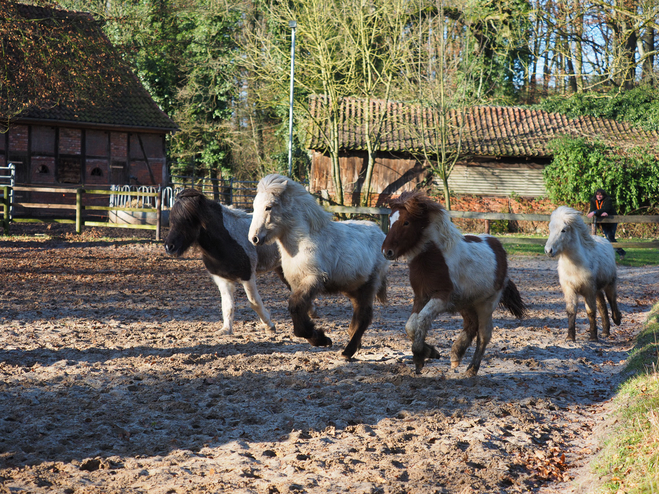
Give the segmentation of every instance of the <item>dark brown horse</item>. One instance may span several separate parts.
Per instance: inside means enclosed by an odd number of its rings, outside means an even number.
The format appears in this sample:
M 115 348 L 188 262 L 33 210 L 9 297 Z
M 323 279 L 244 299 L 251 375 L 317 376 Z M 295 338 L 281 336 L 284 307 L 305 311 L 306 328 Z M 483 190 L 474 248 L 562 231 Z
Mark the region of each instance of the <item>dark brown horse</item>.
M 256 286 L 256 274 L 275 270 L 283 280 L 279 253 L 276 245 L 254 247 L 247 238 L 252 215 L 240 210 L 228 208 L 206 198 L 200 191 L 193 189 L 185 189 L 178 195 L 175 203 L 170 212 L 170 229 L 165 242 L 165 249 L 168 254 L 179 257 L 195 244 L 200 248 L 205 267 L 220 290 L 223 320 L 222 334 L 232 334 L 233 330 L 235 283 L 240 282 L 243 286 L 251 307 L 255 310 L 263 324 L 271 330 L 275 330 L 269 312 L 264 306 Z
M 463 318 L 463 329 L 451 349 L 451 367 L 456 369 L 475 336 L 478 345 L 466 373 L 470 377 L 477 374 L 485 349 L 491 338 L 493 325 L 492 314 L 499 303 L 517 318 L 523 318 L 526 309 L 515 284 L 508 278 L 506 253 L 498 239 L 488 235 L 474 236 L 463 236 L 453 224 L 447 211 L 439 204 L 417 192 L 403 194 L 396 200 L 391 201 L 390 229 L 382 247 L 383 255 L 390 260 L 405 256 L 409 263 L 409 277 L 415 295 L 412 313 L 406 324 L 406 331 L 412 342 L 413 360 L 416 366 L 416 372 L 420 373 L 426 359 L 439 357 L 438 351 L 424 340 L 434 318 L 441 312 L 459 312 Z

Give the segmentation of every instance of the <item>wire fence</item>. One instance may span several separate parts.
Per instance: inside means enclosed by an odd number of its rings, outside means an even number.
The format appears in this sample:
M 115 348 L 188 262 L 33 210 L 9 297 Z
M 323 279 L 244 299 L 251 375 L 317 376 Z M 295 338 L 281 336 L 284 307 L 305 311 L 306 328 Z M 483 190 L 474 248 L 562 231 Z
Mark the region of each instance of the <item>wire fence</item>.
M 194 188 L 200 191 L 210 198 L 220 202 L 225 205 L 235 206 L 237 208 L 251 211 L 253 200 L 256 195 L 258 181 L 242 181 L 231 178 L 227 179 L 219 178 L 203 178 L 187 176 L 172 175 L 172 182 L 170 186 L 175 193 L 173 198 L 175 201 L 175 195 L 181 190 L 185 188 Z M 163 200 L 163 205 L 168 204 Z

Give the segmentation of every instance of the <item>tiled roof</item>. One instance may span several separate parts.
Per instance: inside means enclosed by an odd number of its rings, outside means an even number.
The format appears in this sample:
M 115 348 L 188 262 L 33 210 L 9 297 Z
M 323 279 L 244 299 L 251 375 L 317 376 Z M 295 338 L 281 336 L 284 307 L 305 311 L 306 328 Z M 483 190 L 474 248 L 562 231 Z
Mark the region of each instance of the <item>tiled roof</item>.
M 659 140 L 659 132 L 645 131 L 617 121 L 587 117 L 571 119 L 559 114 L 540 110 L 517 107 L 476 106 L 459 113 L 453 109 L 448 115 L 452 130 L 448 137 L 449 146 L 454 148 L 459 140 L 459 128 L 461 132 L 461 155 L 510 157 L 517 156 L 544 157 L 553 155 L 548 147 L 550 141 L 561 136 L 595 138 L 620 146 L 656 144 Z M 430 129 L 437 128 L 438 115 L 430 110 L 419 105 L 391 101 L 385 104 L 384 100 L 371 100 L 371 121 L 386 111 L 380 149 L 384 151 L 416 153 L 423 149 L 423 138 L 433 146 L 438 137 Z M 340 104 L 339 133 L 340 149 L 345 150 L 366 150 L 364 118 L 367 100 L 346 97 Z M 327 129 L 328 119 L 324 115 L 326 98 L 314 95 L 311 99 L 311 115 Z M 322 150 L 326 147 L 318 125 L 311 125 L 308 149 Z
M 82 125 L 87 124 L 156 129 L 171 131 L 178 130 L 177 125 L 158 106 L 114 48 L 97 23 L 90 14 L 52 9 L 13 3 L 7 3 L 3 9 L 10 17 L 7 22 L 20 26 L 28 24 L 41 26 L 27 34 L 35 39 L 27 39 L 4 34 L 3 48 L 15 57 L 10 63 L 23 64 L 30 69 L 35 68 L 35 59 L 47 60 L 36 67 L 44 76 L 43 87 L 52 88 L 55 79 L 62 91 L 41 92 L 46 96 L 39 97 L 39 88 L 19 87 L 27 80 L 36 86 L 38 79 L 28 77 L 21 81 L 18 74 L 6 84 L 16 83 L 17 87 L 0 92 L 0 118 L 6 121 L 9 116 L 16 121 L 27 119 L 73 122 Z M 21 41 L 41 50 L 32 60 L 24 61 Z M 62 53 L 66 64 L 53 60 L 53 53 Z M 25 105 L 18 115 L 11 115 L 11 109 Z M 24 100 L 33 100 L 30 105 Z

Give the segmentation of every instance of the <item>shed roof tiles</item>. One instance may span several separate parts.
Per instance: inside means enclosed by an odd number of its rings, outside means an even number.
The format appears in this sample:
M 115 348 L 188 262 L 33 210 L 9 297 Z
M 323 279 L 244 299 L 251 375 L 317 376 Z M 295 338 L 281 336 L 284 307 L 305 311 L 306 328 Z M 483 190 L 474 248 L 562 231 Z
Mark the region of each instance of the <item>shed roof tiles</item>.
M 585 116 L 571 119 L 557 113 L 551 113 L 541 110 L 516 107 L 476 106 L 461 111 L 451 110 L 447 116 L 449 122 L 448 145 L 455 148 L 461 139 L 461 155 L 512 157 L 516 156 L 547 157 L 553 155 L 548 146 L 550 141 L 562 136 L 581 137 L 600 140 L 623 147 L 633 145 L 655 145 L 659 140 L 659 132 L 642 130 L 627 123 Z M 384 151 L 417 153 L 423 149 L 423 141 L 433 146 L 438 140 L 439 114 L 419 105 L 380 100 L 370 100 L 371 127 L 373 129 L 378 118 L 384 114 L 384 123 L 380 149 Z M 344 150 L 366 150 L 365 121 L 368 100 L 352 98 L 346 98 L 341 101 L 339 128 L 339 147 Z M 311 100 L 311 112 L 314 121 L 319 123 L 311 126 L 308 148 L 322 151 L 326 146 L 322 131 L 328 132 L 326 100 L 323 96 L 313 96 Z

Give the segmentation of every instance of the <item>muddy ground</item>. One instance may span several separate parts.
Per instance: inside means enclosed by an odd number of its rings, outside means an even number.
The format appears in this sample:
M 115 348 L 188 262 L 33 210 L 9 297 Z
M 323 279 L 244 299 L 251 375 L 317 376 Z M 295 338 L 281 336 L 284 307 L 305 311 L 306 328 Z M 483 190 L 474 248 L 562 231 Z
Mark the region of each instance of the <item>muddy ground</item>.
M 443 356 L 427 364 L 421 376 L 415 374 L 403 327 L 410 312 L 412 296 L 405 263 L 392 263 L 389 276 L 389 305 L 376 307 L 374 320 L 354 361 L 340 359 L 351 311 L 349 301 L 338 296 L 318 299 L 318 321 L 335 343 L 331 349 L 313 347 L 293 336 L 287 309 L 287 290 L 273 274 L 260 277 L 258 286 L 278 328 L 275 334 L 261 328 L 241 289 L 237 293 L 235 336 L 221 336 L 220 296 L 194 252 L 182 259 L 167 258 L 161 243 L 95 239 L 93 235 L 84 242 L 26 237 L 0 240 L 0 492 L 67 493 L 172 493 L 195 492 L 287 493 L 444 493 L 581 492 L 587 489 L 587 464 L 599 444 L 593 432 L 603 422 L 634 337 L 659 294 L 659 267 L 619 268 L 619 300 L 624 322 L 598 344 L 587 340 L 587 320 L 581 304 L 576 343 L 565 342 L 567 322 L 554 261 L 541 257 L 510 257 L 511 274 L 532 311 L 524 322 L 497 310 L 494 333 L 477 378 L 463 376 L 473 347 L 456 373 L 449 368 L 449 349 L 462 323 L 456 316 L 438 317 L 428 338 Z

